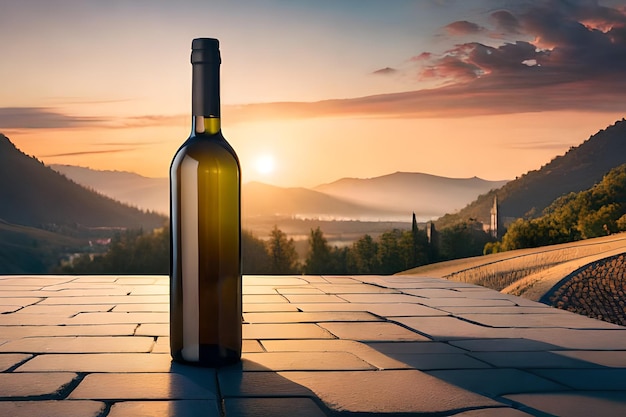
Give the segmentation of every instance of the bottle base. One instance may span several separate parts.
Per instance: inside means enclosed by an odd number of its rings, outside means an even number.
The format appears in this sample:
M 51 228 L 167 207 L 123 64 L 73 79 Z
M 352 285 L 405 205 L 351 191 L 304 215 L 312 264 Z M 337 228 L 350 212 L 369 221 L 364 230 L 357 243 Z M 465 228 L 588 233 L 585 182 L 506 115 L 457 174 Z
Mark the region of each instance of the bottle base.
M 191 361 L 184 358 L 182 354 L 182 350 L 172 352 L 172 359 L 177 362 L 195 366 L 216 368 L 235 364 L 241 361 L 241 356 L 240 352 L 217 345 L 199 345 L 199 359 Z

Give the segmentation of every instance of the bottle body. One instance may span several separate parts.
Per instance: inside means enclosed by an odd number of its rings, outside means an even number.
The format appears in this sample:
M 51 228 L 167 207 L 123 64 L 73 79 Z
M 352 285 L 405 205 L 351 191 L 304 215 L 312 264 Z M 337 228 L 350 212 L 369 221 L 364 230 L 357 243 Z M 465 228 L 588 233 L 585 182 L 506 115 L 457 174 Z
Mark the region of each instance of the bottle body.
M 170 308 L 170 346 L 173 359 L 205 366 L 218 366 L 236 362 L 240 359 L 242 339 L 241 227 L 240 204 L 241 174 L 238 158 L 221 133 L 218 115 L 205 116 L 194 114 L 192 134 L 176 153 L 170 168 L 170 223 L 171 227 Z M 201 80 L 206 85 L 206 79 L 199 80 L 194 71 L 194 85 Z

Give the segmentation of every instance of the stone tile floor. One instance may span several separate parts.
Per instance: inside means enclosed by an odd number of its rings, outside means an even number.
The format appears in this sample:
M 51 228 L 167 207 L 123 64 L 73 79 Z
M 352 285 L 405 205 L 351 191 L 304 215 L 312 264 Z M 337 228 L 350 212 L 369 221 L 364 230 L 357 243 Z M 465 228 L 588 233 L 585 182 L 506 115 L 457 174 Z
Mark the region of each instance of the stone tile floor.
M 478 417 L 557 416 L 626 416 L 626 328 L 583 317 L 480 287 L 438 279 L 406 276 L 248 276 L 244 277 L 244 352 L 241 364 L 216 370 L 171 363 L 169 354 L 168 327 L 168 278 L 164 276 L 0 276 L 0 416 L 93 417 L 150 416 L 395 416 L 418 415 Z

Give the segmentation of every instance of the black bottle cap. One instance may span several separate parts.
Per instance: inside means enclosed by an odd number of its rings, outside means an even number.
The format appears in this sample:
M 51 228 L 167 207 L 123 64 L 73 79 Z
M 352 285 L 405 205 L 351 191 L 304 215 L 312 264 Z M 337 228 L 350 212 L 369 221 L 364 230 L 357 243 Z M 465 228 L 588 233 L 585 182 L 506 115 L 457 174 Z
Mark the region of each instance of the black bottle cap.
M 221 63 L 219 47 L 219 40 L 212 38 L 197 38 L 192 40 L 192 47 L 191 62 L 192 64 L 201 63 Z

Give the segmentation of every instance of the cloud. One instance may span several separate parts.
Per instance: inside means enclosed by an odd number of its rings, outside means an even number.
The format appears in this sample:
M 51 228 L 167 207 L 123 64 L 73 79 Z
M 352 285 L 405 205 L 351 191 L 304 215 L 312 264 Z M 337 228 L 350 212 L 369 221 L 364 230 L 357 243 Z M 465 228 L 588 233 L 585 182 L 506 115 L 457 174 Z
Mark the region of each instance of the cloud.
M 408 66 L 401 69 L 405 79 L 415 80 L 414 91 L 341 100 L 330 100 L 313 103 L 279 103 L 242 106 L 229 109 L 237 117 L 309 117 L 339 115 L 363 115 L 385 117 L 463 117 L 477 115 L 564 110 L 626 112 L 626 8 L 613 8 L 599 5 L 596 0 L 538 0 L 515 3 L 516 10 L 494 10 L 488 17 L 489 27 L 466 21 L 457 21 L 445 26 L 446 33 L 455 35 L 455 45 L 440 53 L 421 51 L 406 60 Z M 429 89 L 420 89 L 420 82 L 428 82 Z M 458 43 L 458 36 L 469 39 Z
M 79 127 L 96 124 L 104 122 L 104 119 L 92 117 L 86 117 L 72 116 L 60 113 L 45 107 L 5 107 L 0 109 L 0 129 L 41 129 L 58 128 Z
M 475 23 L 464 20 L 460 21 L 456 21 L 449 24 L 444 27 L 447 33 L 451 35 L 464 35 L 481 33 L 486 31 L 485 28 Z
M 108 154 L 113 153 L 128 152 L 134 149 L 123 148 L 125 149 L 98 150 L 100 151 L 81 151 L 65 153 L 52 154 L 42 155 L 39 157 L 46 158 L 60 157 L 75 156 L 80 156 L 98 154 Z
M 188 115 L 151 115 L 131 116 L 122 118 L 116 117 L 96 117 L 76 116 L 63 113 L 47 107 L 0 107 L 0 129 L 41 129 L 74 128 L 104 127 L 113 128 L 146 127 L 187 123 Z
M 392 74 L 398 72 L 398 70 L 390 67 L 387 67 L 380 69 L 373 72 L 373 74 L 384 74 L 382 75 Z

